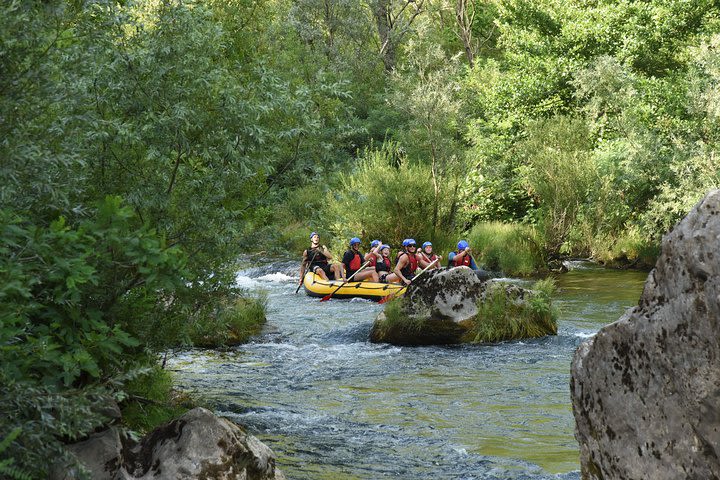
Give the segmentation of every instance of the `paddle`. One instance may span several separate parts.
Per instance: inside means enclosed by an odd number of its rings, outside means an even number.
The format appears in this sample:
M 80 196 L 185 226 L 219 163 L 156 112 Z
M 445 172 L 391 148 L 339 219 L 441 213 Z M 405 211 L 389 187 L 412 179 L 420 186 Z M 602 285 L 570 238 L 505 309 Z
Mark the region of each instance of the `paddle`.
M 471 261 L 470 267 L 474 269 L 472 270 L 478 270 L 479 268 L 473 256 L 468 251 L 468 255 Z M 474 266 L 475 268 L 472 267 Z
M 413 277 L 412 281 L 416 280 L 418 278 L 424 273 L 434 264 L 439 261 L 439 258 L 437 258 L 434 260 L 429 264 L 419 273 L 414 277 Z M 382 298 L 378 303 L 381 304 L 385 303 L 395 297 L 401 291 L 407 288 L 407 286 L 404 287 L 397 292 L 395 293 Z
M 300 281 L 298 286 L 295 292 L 295 294 L 297 294 L 301 286 L 303 285 L 305 273 L 308 273 L 303 270 L 303 275 L 301 275 Z M 311 265 L 318 253 L 318 249 L 315 249 L 315 252 L 312 259 L 306 264 L 309 266 Z M 320 248 L 319 245 L 318 248 Z
M 354 273 L 334 291 L 327 295 L 321 298 L 321 302 L 327 301 L 328 300 L 341 288 L 347 283 L 358 273 L 366 266 L 371 262 L 367 261 Z

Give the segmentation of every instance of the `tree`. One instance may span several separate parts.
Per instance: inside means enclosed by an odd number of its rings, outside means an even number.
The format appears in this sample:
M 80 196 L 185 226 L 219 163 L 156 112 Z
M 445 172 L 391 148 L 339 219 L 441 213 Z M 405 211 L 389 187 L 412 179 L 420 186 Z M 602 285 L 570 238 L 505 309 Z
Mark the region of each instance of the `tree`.
M 369 4 L 375 18 L 380 43 L 379 52 L 382 57 L 386 72 L 390 72 L 395 68 L 397 60 L 397 50 L 404 38 L 410 31 L 412 24 L 424 10 L 424 0 L 373 0 L 373 3 Z
M 447 59 L 439 46 L 412 44 L 412 53 L 394 75 L 393 94 L 390 98 L 391 104 L 400 111 L 406 113 L 408 120 L 408 129 L 398 134 L 399 141 L 408 151 L 409 158 L 429 163 L 434 196 L 431 223 L 433 227 L 433 237 L 439 226 L 452 226 L 454 219 L 462 154 L 460 145 L 457 141 L 457 126 L 462 123 L 460 119 L 460 104 L 457 97 L 458 84 L 455 80 L 456 70 L 455 59 Z M 451 206 L 442 219 L 440 209 L 442 195 L 452 199 Z

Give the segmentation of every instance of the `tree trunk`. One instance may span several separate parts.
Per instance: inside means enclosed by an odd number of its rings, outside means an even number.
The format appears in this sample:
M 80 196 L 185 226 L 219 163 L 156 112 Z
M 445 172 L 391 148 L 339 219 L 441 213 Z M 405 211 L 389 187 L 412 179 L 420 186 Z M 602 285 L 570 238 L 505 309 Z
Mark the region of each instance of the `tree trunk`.
M 392 33 L 391 0 L 375 0 L 373 7 L 373 14 L 375 18 L 378 33 L 381 45 L 380 50 L 386 72 L 392 71 L 395 66 L 395 48 L 393 44 Z
M 456 9 L 455 8 L 457 27 L 458 25 L 458 36 L 462 42 L 468 62 L 471 68 L 474 66 L 474 56 L 472 32 L 472 27 L 474 22 L 475 12 L 475 5 L 474 0 L 457 0 Z

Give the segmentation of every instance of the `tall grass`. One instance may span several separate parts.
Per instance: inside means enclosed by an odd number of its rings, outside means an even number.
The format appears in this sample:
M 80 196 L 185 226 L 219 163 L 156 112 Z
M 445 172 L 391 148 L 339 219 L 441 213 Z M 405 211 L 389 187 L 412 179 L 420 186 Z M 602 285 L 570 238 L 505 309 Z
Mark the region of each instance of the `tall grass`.
M 186 395 L 180 393 L 173 389 L 173 380 L 170 372 L 155 365 L 148 374 L 132 380 L 127 386 L 127 398 L 122 405 L 122 412 L 123 424 L 132 430 L 141 433 L 146 433 L 195 407 L 197 402 Z
M 380 336 L 385 336 L 390 331 L 413 332 L 419 332 L 425 323 L 425 319 L 407 316 L 403 310 L 404 297 L 399 297 L 387 302 L 384 311 L 385 317 L 382 322 L 378 323 L 375 328 Z
M 551 302 L 551 295 L 555 288 L 554 279 L 545 279 L 535 283 L 532 290 L 522 300 L 506 293 L 506 284 L 500 283 L 491 283 L 488 287 L 484 301 L 480 302 L 478 306 L 479 311 L 473 319 L 474 327 L 470 333 L 471 340 L 476 343 L 495 342 L 524 338 L 535 338 L 557 333 L 557 313 Z
M 508 275 L 521 276 L 528 276 L 545 268 L 545 260 L 538 234 L 532 227 L 520 224 L 509 224 L 497 222 L 476 224 L 467 237 L 477 263 L 487 269 L 495 271 L 501 271 Z
M 194 345 L 209 348 L 238 344 L 245 342 L 251 336 L 259 333 L 266 319 L 267 301 L 267 294 L 263 292 L 258 292 L 251 296 L 243 296 L 237 297 L 230 303 L 224 306 L 212 315 L 195 324 L 191 336 L 191 340 Z
M 449 241 L 447 232 L 453 230 L 457 193 L 453 182 L 443 182 L 440 186 L 440 197 L 436 205 L 430 167 L 424 164 L 398 160 L 392 145 L 384 144 L 379 148 L 365 148 L 352 171 L 340 175 L 340 187 L 329 200 L 325 212 L 332 221 L 328 228 L 337 238 L 347 239 L 356 235 L 366 243 L 378 237 L 395 248 L 406 238 L 411 237 L 420 242 L 428 241 L 444 243 Z M 435 208 L 438 212 L 438 223 L 434 226 L 432 221 Z

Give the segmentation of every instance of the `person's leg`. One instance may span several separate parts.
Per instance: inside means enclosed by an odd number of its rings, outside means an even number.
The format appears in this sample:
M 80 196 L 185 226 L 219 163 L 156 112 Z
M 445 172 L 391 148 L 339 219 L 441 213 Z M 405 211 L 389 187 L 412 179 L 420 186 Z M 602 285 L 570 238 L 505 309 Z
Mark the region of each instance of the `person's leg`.
M 386 278 L 386 282 L 389 283 L 401 283 L 401 280 L 399 276 L 394 273 L 390 273 Z
M 337 263 L 331 265 L 331 268 L 334 275 L 334 279 L 337 280 L 342 279 L 342 282 L 346 280 L 344 273 L 344 266 L 341 264 Z
M 377 272 L 373 270 L 364 270 L 355 274 L 355 275 L 352 280 L 361 281 L 368 278 L 370 279 L 374 282 L 378 282 L 378 279 Z
M 323 280 L 328 280 L 328 278 L 322 267 L 318 266 L 315 266 L 313 272 Z

